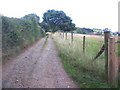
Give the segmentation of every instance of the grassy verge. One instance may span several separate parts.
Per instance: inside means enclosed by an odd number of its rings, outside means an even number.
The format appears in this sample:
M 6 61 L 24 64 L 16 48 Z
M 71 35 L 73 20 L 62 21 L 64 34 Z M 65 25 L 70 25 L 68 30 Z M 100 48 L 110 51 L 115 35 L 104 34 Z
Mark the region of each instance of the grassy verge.
M 11 60 L 22 53 L 26 50 L 29 49 L 31 46 L 35 45 L 37 42 L 40 41 L 40 39 L 37 41 L 19 50 L 19 51 L 16 50 L 17 49 L 13 50 L 12 55 L 9 55 L 9 57 L 4 58 L 2 57 L 2 63 L 4 65 L 7 61 Z M 15 51 L 16 50 L 16 51 Z
M 119 84 L 118 88 L 120 89 L 120 71 L 118 77 L 119 77 L 118 80 L 118 86 Z
M 44 43 L 41 49 L 41 51 L 43 51 L 47 43 L 48 37 L 47 35 L 44 42 Z
M 78 85 L 82 88 L 112 88 L 113 86 L 108 85 L 104 77 L 104 64 L 105 66 L 104 59 L 104 54 L 101 55 L 97 60 L 93 61 L 94 56 L 98 53 L 103 43 L 103 39 L 101 38 L 86 37 L 86 46 L 85 53 L 83 53 L 82 48 L 82 37 L 76 36 L 74 36 L 74 40 L 72 44 L 69 35 L 67 40 L 64 39 L 57 34 L 56 33 L 53 37 L 55 42 L 55 44 L 58 50 L 60 58 L 61 58 L 65 69 L 68 73 L 74 80 L 74 81 L 78 83 Z
M 62 62 L 64 66 L 65 69 L 71 78 L 73 78 L 76 83 L 77 83 L 79 87 L 84 88 L 111 88 L 111 86 L 110 86 L 103 80 L 99 77 L 98 76 L 94 77 L 94 75 L 92 75 L 89 71 L 87 72 L 82 70 L 84 69 L 78 69 L 73 66 L 72 63 L 70 65 L 69 61 L 66 60 L 66 56 L 59 54 L 62 60 Z

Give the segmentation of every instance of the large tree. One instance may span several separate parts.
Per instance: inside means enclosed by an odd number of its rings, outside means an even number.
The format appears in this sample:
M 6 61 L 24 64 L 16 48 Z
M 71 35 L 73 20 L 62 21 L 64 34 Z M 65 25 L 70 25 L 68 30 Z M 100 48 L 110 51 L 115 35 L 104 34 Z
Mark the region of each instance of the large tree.
M 32 21 L 36 21 L 39 22 L 40 20 L 39 16 L 38 16 L 35 14 L 30 14 L 26 15 L 22 18 L 27 19 L 28 19 Z
M 43 18 L 43 23 L 42 21 L 41 26 L 45 29 L 51 29 L 53 33 L 54 32 L 58 30 L 66 31 L 70 31 L 75 29 L 75 24 L 73 24 L 71 18 L 64 13 L 63 11 L 49 10 L 48 11 L 44 13 Z

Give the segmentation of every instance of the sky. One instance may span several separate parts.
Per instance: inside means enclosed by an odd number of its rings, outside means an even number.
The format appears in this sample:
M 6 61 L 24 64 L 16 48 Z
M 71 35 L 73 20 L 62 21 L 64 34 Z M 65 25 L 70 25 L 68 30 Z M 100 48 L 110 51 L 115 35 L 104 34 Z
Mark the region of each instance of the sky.
M 70 16 L 73 21 L 73 23 L 75 23 L 77 27 L 81 27 L 92 28 L 103 29 L 108 28 L 112 30 L 110 31 L 118 31 L 118 3 L 120 0 L 0 0 L 0 14 L 5 15 L 3 16 L 14 17 L 19 18 L 31 13 L 33 13 L 37 14 L 40 18 L 42 22 L 43 13 L 50 9 L 61 10 L 65 12 L 66 14 L 66 15 Z

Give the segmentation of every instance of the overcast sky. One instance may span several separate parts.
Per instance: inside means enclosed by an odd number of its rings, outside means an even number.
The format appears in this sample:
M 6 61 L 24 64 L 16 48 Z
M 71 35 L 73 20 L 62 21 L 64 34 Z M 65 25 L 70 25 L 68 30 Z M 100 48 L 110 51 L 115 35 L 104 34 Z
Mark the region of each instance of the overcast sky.
M 95 28 L 102 29 L 107 28 L 111 29 L 113 31 L 118 31 L 118 1 L 120 1 L 120 0 L 1 0 L 0 3 L 0 13 L 5 16 L 12 17 L 18 17 L 18 18 L 22 17 L 27 14 L 34 13 L 35 13 L 39 16 L 40 16 L 42 22 L 42 19 L 43 13 L 50 9 L 61 10 L 63 10 L 66 14 L 72 18 L 74 24 L 75 23 L 77 27 Z

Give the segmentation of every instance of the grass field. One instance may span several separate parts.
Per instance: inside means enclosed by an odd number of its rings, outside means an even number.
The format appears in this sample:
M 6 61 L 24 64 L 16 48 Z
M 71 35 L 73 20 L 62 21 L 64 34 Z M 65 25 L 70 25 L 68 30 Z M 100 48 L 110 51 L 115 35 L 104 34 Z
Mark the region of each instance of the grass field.
M 108 85 L 105 79 L 105 73 L 104 75 L 105 70 L 104 65 L 105 67 L 104 54 L 104 53 L 99 57 L 95 60 L 93 60 L 93 59 L 99 51 L 101 48 L 104 42 L 104 38 L 102 36 L 86 35 L 86 40 L 85 53 L 83 53 L 83 44 L 82 39 L 83 41 L 83 35 L 74 35 L 74 39 L 72 43 L 70 35 L 68 35 L 67 40 L 61 36 L 57 33 L 53 35 L 54 40 L 59 53 L 60 58 L 61 57 L 64 67 L 70 76 L 78 83 L 81 88 L 109 88 L 114 87 L 109 85 Z

